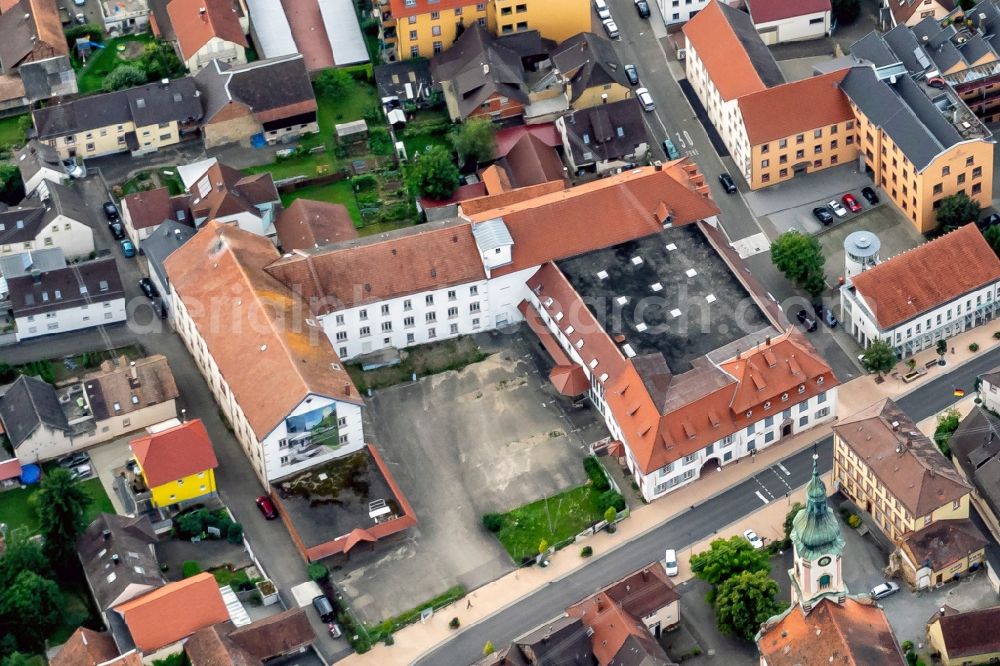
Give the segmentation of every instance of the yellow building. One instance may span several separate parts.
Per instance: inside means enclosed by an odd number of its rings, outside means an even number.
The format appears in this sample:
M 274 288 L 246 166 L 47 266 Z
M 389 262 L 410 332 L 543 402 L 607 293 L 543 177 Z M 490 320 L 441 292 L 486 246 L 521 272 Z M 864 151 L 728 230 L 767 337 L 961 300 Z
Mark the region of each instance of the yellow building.
M 124 152 L 142 155 L 179 142 L 188 136 L 198 133 L 198 124 L 203 116 L 202 98 L 199 94 L 193 78 L 186 77 L 166 83 L 151 84 L 125 90 L 87 97 L 35 110 L 32 114 L 39 140 L 55 148 L 63 160 L 77 156 L 85 158 Z
M 940 654 L 939 662 L 945 666 L 961 666 L 994 663 L 1000 661 L 1000 634 L 996 631 L 1000 623 L 1000 606 L 961 612 L 945 604 L 929 621 L 927 627 L 927 637 L 933 652 Z
M 625 76 L 623 66 L 610 41 L 593 33 L 584 32 L 565 40 L 551 53 L 551 59 L 563 85 L 567 102 L 571 109 L 578 110 L 621 101 L 631 96 L 632 89 Z
M 462 30 L 477 22 L 496 36 L 508 35 L 529 30 L 538 30 L 544 38 L 561 41 L 575 34 L 591 30 L 590 0 L 382 0 L 379 6 L 381 18 L 381 38 L 385 46 L 389 60 L 401 60 L 417 57 L 429 58 L 451 47 Z
M 218 464 L 212 445 L 204 425 L 200 419 L 190 421 L 150 433 L 130 443 L 143 480 L 148 489 L 153 506 L 161 508 L 182 504 L 216 492 L 214 470 Z

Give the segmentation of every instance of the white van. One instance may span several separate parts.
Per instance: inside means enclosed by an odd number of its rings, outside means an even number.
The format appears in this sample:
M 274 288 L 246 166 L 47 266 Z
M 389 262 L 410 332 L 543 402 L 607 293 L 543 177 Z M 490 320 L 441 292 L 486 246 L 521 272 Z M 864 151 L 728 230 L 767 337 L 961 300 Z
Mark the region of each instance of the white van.
M 674 549 L 666 549 L 665 554 L 664 566 L 667 575 L 671 577 L 678 575 L 678 566 L 676 557 L 676 553 Z
M 595 10 L 599 17 L 603 21 L 611 17 L 610 11 L 605 0 L 593 0 Z

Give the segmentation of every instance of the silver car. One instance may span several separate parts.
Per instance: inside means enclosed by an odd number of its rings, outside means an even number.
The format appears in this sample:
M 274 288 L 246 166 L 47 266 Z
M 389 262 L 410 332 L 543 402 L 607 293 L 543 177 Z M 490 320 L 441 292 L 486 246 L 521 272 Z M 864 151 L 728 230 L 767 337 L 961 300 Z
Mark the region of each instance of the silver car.
M 650 93 L 645 87 L 636 89 L 635 93 L 637 98 L 645 111 L 647 112 L 651 112 L 655 110 L 655 104 Z
M 899 585 L 891 581 L 887 581 L 872 588 L 870 595 L 873 599 L 879 600 L 889 596 L 899 591 Z
M 609 38 L 613 39 L 617 39 L 620 35 L 618 28 L 614 20 L 610 18 L 602 20 L 602 23 L 607 34 Z
M 764 545 L 763 540 L 757 535 L 755 531 L 751 529 L 746 529 L 743 534 L 746 539 L 750 542 L 754 549 L 763 549 Z

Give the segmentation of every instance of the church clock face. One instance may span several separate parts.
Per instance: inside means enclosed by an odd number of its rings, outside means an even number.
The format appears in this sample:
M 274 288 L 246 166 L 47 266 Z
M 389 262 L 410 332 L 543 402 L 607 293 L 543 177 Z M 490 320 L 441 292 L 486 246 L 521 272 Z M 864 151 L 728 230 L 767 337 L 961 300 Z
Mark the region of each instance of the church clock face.
M 818 565 L 822 567 L 824 567 L 830 564 L 831 560 L 832 559 L 828 556 L 822 556 L 818 561 Z

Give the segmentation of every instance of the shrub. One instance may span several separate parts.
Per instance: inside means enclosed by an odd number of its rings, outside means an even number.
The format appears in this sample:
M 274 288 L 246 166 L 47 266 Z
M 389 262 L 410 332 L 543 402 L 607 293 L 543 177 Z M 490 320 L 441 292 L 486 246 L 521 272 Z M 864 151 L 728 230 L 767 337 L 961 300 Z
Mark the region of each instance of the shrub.
M 595 490 L 603 492 L 610 489 L 610 484 L 600 462 L 595 456 L 590 456 L 584 459 L 583 464 L 585 470 Z
M 613 506 L 608 506 L 603 515 L 605 521 L 610 524 L 616 521 L 617 515 L 617 509 Z
M 905 660 L 909 666 L 916 666 L 918 659 L 917 654 L 911 651 L 905 653 Z
M 205 511 L 199 509 L 179 516 L 176 520 L 176 525 L 179 535 L 185 538 L 189 538 L 197 536 L 201 534 L 205 531 L 206 519 Z
M 591 546 L 584 546 L 581 550 L 580 557 L 587 558 L 593 554 L 593 550 Z
M 394 638 L 392 633 L 387 633 L 384 639 L 384 643 L 386 646 L 390 646 L 394 645 Z
M 188 578 L 194 576 L 202 572 L 202 566 L 196 561 L 190 560 L 184 562 L 182 566 L 182 578 Z
M 975 353 L 979 350 L 979 346 L 978 343 L 971 343 L 968 347 L 970 351 Z
M 861 518 L 855 514 L 851 514 L 847 520 L 848 525 L 853 528 L 858 528 L 861 524 Z
M 242 542 L 243 536 L 243 528 L 241 524 L 237 522 L 229 522 L 224 532 L 229 543 L 238 544 Z
M 448 626 L 452 629 L 458 629 L 460 626 L 460 622 L 459 618 L 455 617 L 453 617 L 450 621 Z
M 618 511 L 624 510 L 626 505 L 624 499 L 621 494 L 614 490 L 608 490 L 600 494 L 598 501 L 598 508 L 602 514 L 606 513 L 608 508 L 613 507 Z
M 541 555 L 548 551 L 550 544 L 546 539 L 541 539 L 538 546 L 538 553 Z
M 483 649 L 483 656 L 487 656 L 495 652 L 495 647 L 492 641 L 487 641 Z
M 914 644 L 909 640 L 904 640 L 901 644 L 901 649 L 905 652 L 909 652 L 913 650 Z
M 492 533 L 498 533 L 502 528 L 503 524 L 502 515 L 495 513 L 488 513 L 483 516 L 483 523 L 486 529 Z
M 1000 340 L 1000 331 L 996 331 L 993 335 L 993 338 L 996 339 Z
M 320 582 L 327 579 L 329 573 L 325 565 L 318 563 L 313 563 L 308 566 L 308 575 L 310 579 L 316 582 Z

